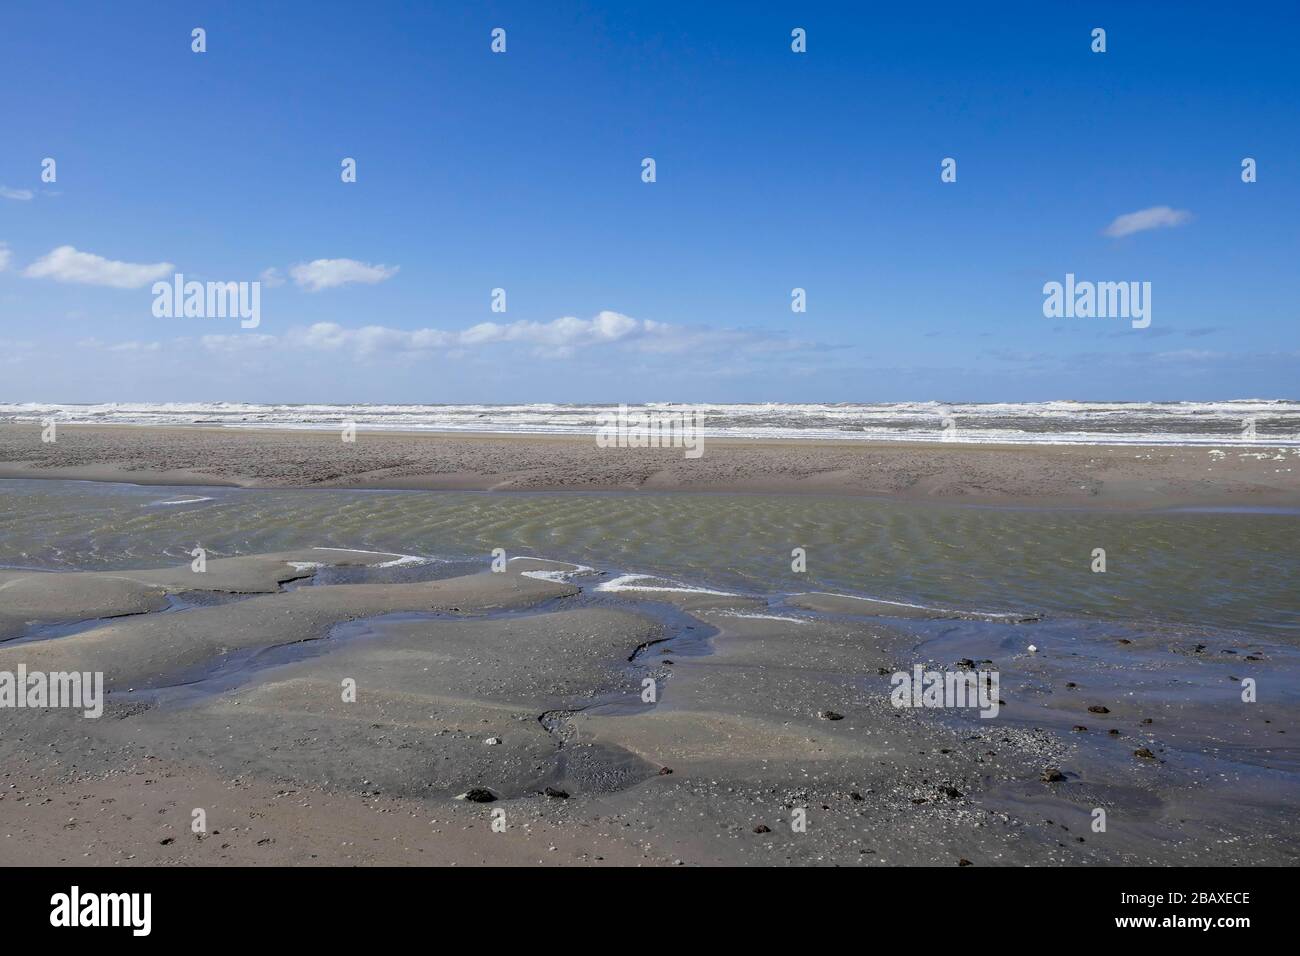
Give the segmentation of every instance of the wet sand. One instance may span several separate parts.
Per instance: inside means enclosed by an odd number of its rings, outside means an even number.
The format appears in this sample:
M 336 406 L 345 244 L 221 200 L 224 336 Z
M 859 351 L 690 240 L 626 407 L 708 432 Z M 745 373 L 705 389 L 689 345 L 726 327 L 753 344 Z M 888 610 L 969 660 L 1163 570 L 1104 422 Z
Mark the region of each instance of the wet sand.
M 359 432 L 354 443 L 343 443 L 338 432 L 129 426 L 59 426 L 55 443 L 43 444 L 38 425 L 0 424 L 0 478 L 57 478 L 173 485 L 233 485 L 247 487 L 344 487 L 390 489 L 550 491 L 700 491 L 862 495 L 993 504 L 1127 508 L 1210 505 L 1293 506 L 1300 504 L 1300 449 L 1229 440 L 1216 447 L 1054 446 L 933 444 L 809 441 L 705 440 L 703 457 L 687 460 L 680 449 L 598 448 L 593 437 Z
M 1184 634 L 1151 629 L 1143 640 L 1080 643 L 1046 621 L 906 619 L 825 595 L 770 602 L 726 593 L 600 589 L 608 574 L 521 558 L 502 571 L 396 583 L 383 580 L 387 555 L 317 550 L 215 560 L 203 576 L 183 568 L 111 574 L 7 572 L 0 588 L 22 590 L 35 617 L 17 614 L 0 649 L 0 669 L 103 669 L 109 694 L 101 719 L 62 709 L 4 710 L 0 748 L 0 863 L 179 864 L 889 864 L 1293 864 L 1300 853 L 1293 698 L 1265 692 L 1255 704 L 1240 703 L 1237 678 L 1255 675 L 1261 686 L 1296 685 L 1297 653 L 1261 639 L 1200 648 Z M 993 720 L 965 710 L 895 708 L 888 675 L 915 664 L 957 669 L 977 662 L 1000 670 L 1003 707 Z M 155 594 L 191 593 L 196 579 L 226 602 L 159 610 Z M 335 583 L 306 564 L 365 566 L 365 581 Z M 206 812 L 207 832 L 191 832 L 193 809 Z M 71 634 L 45 630 L 69 620 L 85 626 Z M 1090 827 L 1097 808 L 1107 811 L 1104 833 Z

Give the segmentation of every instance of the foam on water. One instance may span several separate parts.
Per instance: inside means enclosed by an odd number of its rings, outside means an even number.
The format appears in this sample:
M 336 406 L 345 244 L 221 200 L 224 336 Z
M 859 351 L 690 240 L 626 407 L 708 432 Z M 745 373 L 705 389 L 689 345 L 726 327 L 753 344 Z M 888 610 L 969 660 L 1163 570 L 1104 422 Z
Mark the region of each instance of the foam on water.
M 349 548 L 340 548 L 316 546 L 312 550 L 322 550 L 346 552 L 358 554 L 367 554 L 379 556 L 392 556 L 394 560 L 368 566 L 374 569 L 380 569 L 433 563 L 437 559 L 414 555 L 402 554 L 395 552 L 370 551 L 361 549 Z
M 595 590 L 602 592 L 664 592 L 711 595 L 731 597 L 741 597 L 741 595 L 732 592 L 689 586 L 647 574 L 623 574 L 597 586 Z M 652 581 L 667 582 L 666 584 L 648 585 L 633 583 L 639 581 Z
M 565 583 L 572 577 L 585 574 L 594 573 L 596 569 L 585 565 L 528 556 L 517 556 L 509 559 L 510 561 L 525 560 L 564 565 L 563 569 L 549 570 L 538 569 L 522 571 L 521 576 L 557 583 Z

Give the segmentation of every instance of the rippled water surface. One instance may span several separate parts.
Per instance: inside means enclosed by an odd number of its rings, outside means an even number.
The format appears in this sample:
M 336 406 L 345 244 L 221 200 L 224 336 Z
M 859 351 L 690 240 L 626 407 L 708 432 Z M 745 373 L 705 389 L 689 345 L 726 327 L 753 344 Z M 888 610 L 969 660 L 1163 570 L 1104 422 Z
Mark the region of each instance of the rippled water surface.
M 495 494 L 458 492 L 169 488 L 83 482 L 0 480 L 0 565 L 52 569 L 116 569 L 161 566 L 189 561 L 187 551 L 201 544 L 213 556 L 317 546 L 347 547 L 487 562 L 492 549 L 568 560 L 611 571 L 655 573 L 697 585 L 768 594 L 820 589 L 969 610 L 1033 610 L 1128 620 L 1214 625 L 1280 634 L 1300 632 L 1300 514 L 1285 512 L 1144 512 L 1057 511 L 900 503 L 858 498 L 696 494 Z M 791 551 L 798 546 L 807 552 L 807 573 L 791 572 Z M 1107 573 L 1090 571 L 1095 548 L 1106 549 Z

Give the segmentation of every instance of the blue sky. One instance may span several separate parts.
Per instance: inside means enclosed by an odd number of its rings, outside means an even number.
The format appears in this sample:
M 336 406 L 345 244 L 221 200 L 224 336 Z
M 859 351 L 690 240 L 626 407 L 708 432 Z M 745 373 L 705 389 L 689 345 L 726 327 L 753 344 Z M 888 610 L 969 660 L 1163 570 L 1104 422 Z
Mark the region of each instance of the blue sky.
M 1295 3 L 1262 3 L 1237 11 L 1208 4 L 1116 3 L 966 5 L 762 4 L 432 4 L 276 3 L 266 15 L 243 3 L 7 3 L 0 51 L 0 401 L 994 401 L 1296 397 L 1300 368 L 1300 134 Z M 1136 330 L 1125 319 L 1045 319 L 1042 286 L 1069 273 L 1095 281 L 1150 281 L 1152 325 Z M 196 281 L 263 281 L 259 328 L 222 318 L 155 318 L 151 283 L 180 271 Z M 1108 236 L 1117 217 L 1163 207 L 1168 225 Z M 357 159 L 358 182 L 340 182 L 342 158 Z M 1242 158 L 1258 160 L 1258 182 L 1241 182 Z M 792 28 L 807 30 L 807 53 L 790 51 Z M 939 181 L 943 158 L 957 159 L 957 182 Z M 207 30 L 207 53 L 191 52 L 192 28 Z M 792 288 L 807 289 L 807 312 L 791 312 Z M 1092 28 L 1106 29 L 1107 52 L 1090 51 Z M 506 313 L 491 312 L 491 289 L 506 289 Z M 41 182 L 43 158 L 57 160 L 57 182 Z M 642 158 L 655 158 L 657 182 L 642 183 Z M 495 27 L 506 29 L 506 53 L 490 52 Z

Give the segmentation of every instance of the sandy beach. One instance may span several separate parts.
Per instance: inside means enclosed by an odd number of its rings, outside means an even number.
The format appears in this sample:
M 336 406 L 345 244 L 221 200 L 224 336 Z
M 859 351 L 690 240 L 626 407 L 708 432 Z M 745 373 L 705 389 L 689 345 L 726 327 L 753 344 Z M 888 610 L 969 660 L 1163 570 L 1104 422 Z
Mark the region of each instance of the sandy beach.
M 1300 449 L 1231 440 L 1214 447 L 965 445 L 960 443 L 870 443 L 804 440 L 770 441 L 726 439 L 707 441 L 702 457 L 691 459 L 675 448 L 598 448 L 593 438 L 537 435 L 483 435 L 359 431 L 351 444 L 334 431 L 233 428 L 60 425 L 55 443 L 42 443 L 39 425 L 0 423 L 0 478 L 39 477 L 171 485 L 521 491 L 698 491 L 857 495 L 994 504 L 1123 508 L 1238 504 L 1262 506 L 1300 504 Z
M 5 614 L 0 669 L 103 671 L 105 696 L 101 718 L 53 707 L 7 710 L 0 745 L 0 856 L 6 864 L 504 864 L 533 865 L 908 864 L 955 865 L 1295 862 L 1295 754 L 1280 735 L 1294 730 L 1294 708 L 1286 699 L 1226 712 L 1242 665 L 1272 681 L 1294 681 L 1300 657 L 1285 644 L 1256 639 L 1210 650 L 1173 631 L 1114 646 L 1124 666 L 1075 653 L 1032 614 L 987 619 L 918 639 L 886 605 L 847 597 L 797 593 L 782 603 L 645 579 L 608 591 L 601 570 L 520 557 L 503 568 L 428 580 L 392 581 L 394 555 L 314 549 L 216 560 L 201 574 L 188 567 L 118 572 L 5 572 L 0 578 Z M 968 712 L 901 710 L 892 705 L 889 675 L 922 663 L 927 667 L 999 669 L 1000 720 Z M 1224 688 L 1192 699 L 1157 690 L 1183 681 L 1218 682 Z M 1098 808 L 1109 814 L 1104 832 L 1092 828 Z M 962 618 L 934 610 L 926 623 Z
M 579 438 L 363 433 L 350 445 L 330 432 L 62 426 L 53 445 L 27 426 L 0 429 L 0 534 L 10 563 L 0 571 L 0 673 L 102 673 L 102 716 L 41 702 L 5 711 L 0 747 L 0 862 L 37 864 L 846 865 L 1192 864 L 1295 863 L 1300 768 L 1293 746 L 1300 657 L 1288 630 L 1251 627 L 1294 612 L 1253 568 L 1286 530 L 1231 518 L 1232 508 L 1296 506 L 1300 497 L 1290 449 L 1043 447 L 721 441 L 692 461 L 671 450 L 601 449 Z M 986 709 L 899 707 L 892 682 L 916 668 L 1000 681 Z M 1193 579 L 1151 604 L 1205 534 L 1215 534 L 1242 609 L 1223 608 Z M 1120 555 L 1162 540 L 1165 552 L 1099 586 L 1086 557 L 1097 539 Z M 870 570 L 843 590 L 787 573 L 791 540 L 807 545 L 815 564 Z M 675 579 L 646 570 L 700 546 Z M 743 562 L 762 587 L 717 585 Z M 1226 507 L 1204 517 L 1159 512 L 1172 504 Z M 199 572 L 187 557 L 196 539 L 215 547 Z M 1243 675 L 1271 690 L 1243 705 Z M 869 525 L 884 537 L 855 539 Z

